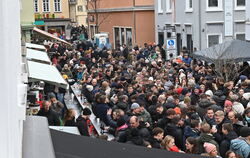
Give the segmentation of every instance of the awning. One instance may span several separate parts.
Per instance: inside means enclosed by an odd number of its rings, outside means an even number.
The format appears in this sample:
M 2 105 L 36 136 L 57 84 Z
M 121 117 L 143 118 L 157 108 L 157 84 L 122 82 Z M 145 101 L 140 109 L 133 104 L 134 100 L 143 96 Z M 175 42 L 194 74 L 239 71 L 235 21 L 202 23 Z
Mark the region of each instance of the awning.
M 27 60 L 29 60 L 45 63 L 50 64 L 51 62 L 46 52 L 44 52 L 32 49 L 27 49 L 26 56 Z
M 28 66 L 29 82 L 42 81 L 55 85 L 62 88 L 68 89 L 68 84 L 63 78 L 55 66 L 31 61 L 27 61 Z
M 44 26 L 45 24 L 45 22 L 40 20 L 41 21 L 35 21 L 34 24 L 38 26 Z
M 45 31 L 39 29 L 35 27 L 34 26 L 33 30 L 39 33 L 48 37 L 56 40 L 71 46 L 72 44 L 55 36 Z
M 41 50 L 42 51 L 46 51 L 46 50 L 45 46 L 31 43 L 26 43 L 26 48 L 37 49 Z
M 199 155 L 188 154 L 182 153 L 172 152 L 162 149 L 151 149 L 144 147 L 123 143 L 105 141 L 100 139 L 96 139 L 89 137 L 76 135 L 58 131 L 50 129 L 50 131 L 56 157 L 59 158 L 119 158 L 153 158 L 151 157 L 160 158 L 203 158 Z

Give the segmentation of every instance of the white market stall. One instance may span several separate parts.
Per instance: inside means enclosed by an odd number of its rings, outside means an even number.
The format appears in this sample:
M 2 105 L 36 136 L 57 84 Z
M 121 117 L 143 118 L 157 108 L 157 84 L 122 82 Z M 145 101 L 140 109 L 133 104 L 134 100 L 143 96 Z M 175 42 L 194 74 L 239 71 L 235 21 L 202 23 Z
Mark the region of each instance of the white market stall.
M 42 51 L 46 51 L 46 50 L 45 46 L 31 43 L 27 43 L 25 44 L 26 48 L 37 49 Z
M 32 49 L 28 49 L 27 47 L 26 58 L 28 60 L 35 61 L 45 63 L 50 64 L 51 62 L 46 52 L 36 50 Z
M 57 86 L 66 89 L 68 89 L 68 84 L 63 78 L 60 73 L 55 66 L 31 61 L 27 61 L 28 67 L 28 72 L 29 82 L 43 81 Z

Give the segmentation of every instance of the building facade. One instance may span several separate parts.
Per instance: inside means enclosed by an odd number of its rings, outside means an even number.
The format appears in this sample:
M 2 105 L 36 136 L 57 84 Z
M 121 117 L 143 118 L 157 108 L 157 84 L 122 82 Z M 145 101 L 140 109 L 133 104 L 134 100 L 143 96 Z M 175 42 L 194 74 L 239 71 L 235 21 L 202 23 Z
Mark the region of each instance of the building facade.
M 87 9 L 86 11 L 87 0 L 69 0 L 70 6 L 70 19 L 71 17 L 73 24 L 74 22 L 76 26 L 78 26 L 82 25 L 87 26 Z
M 142 46 L 146 42 L 155 42 L 154 29 L 154 0 L 124 0 L 120 1 L 114 0 L 90 0 L 87 5 L 88 9 L 88 17 L 89 35 L 92 39 L 95 33 L 104 32 L 109 33 L 109 38 L 113 48 L 117 48 L 119 45 L 126 44 L 130 47 L 136 45 Z
M 175 38 L 177 46 L 177 52 L 180 52 L 181 48 L 185 46 L 191 53 L 194 48 L 203 49 L 230 39 L 236 39 L 245 40 L 245 0 L 155 0 L 155 22 L 156 26 L 155 29 L 156 35 L 155 33 L 156 42 L 162 44 L 166 44 L 167 38 Z
M 70 37 L 71 21 L 69 14 L 69 1 L 67 0 L 34 0 L 34 4 L 35 20 L 35 25 L 43 30 L 44 30 L 50 33 L 58 36 L 63 35 L 67 39 L 71 38 Z
M 21 3 L 22 1 L 22 6 L 20 14 L 21 24 L 22 41 L 25 42 L 30 42 L 31 40 L 31 33 L 34 26 L 35 19 L 34 16 L 33 4 L 33 0 L 22 0 Z

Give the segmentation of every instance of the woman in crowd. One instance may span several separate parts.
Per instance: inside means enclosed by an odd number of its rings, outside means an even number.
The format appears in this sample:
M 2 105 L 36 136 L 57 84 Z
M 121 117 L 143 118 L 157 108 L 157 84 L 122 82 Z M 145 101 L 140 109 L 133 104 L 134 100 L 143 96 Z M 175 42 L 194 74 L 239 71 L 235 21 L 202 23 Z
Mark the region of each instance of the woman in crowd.
M 203 146 L 205 150 L 206 153 L 203 153 L 202 156 L 206 156 L 210 157 L 221 158 L 218 154 L 218 152 L 216 146 L 214 144 L 205 142 Z
M 186 145 L 185 143 L 186 149 L 186 153 L 194 154 L 198 154 L 197 143 L 197 142 L 196 138 L 190 137 L 189 136 L 186 140 Z
M 76 117 L 76 111 L 73 109 L 68 109 L 65 115 L 64 120 L 64 126 L 76 126 L 75 115 Z
M 175 141 L 173 136 L 167 135 L 163 140 L 161 144 L 162 148 L 167 150 L 170 151 L 177 152 L 181 152 L 175 144 Z

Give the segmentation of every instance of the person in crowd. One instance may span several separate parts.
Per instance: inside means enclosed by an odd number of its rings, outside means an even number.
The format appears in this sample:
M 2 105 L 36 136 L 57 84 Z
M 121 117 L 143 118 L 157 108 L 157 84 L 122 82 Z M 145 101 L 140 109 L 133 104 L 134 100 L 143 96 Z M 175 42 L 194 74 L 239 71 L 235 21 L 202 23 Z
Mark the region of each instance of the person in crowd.
M 204 146 L 203 146 L 205 142 L 214 144 L 216 147 L 218 152 L 219 147 L 218 143 L 215 140 L 212 134 L 211 133 L 211 127 L 210 125 L 206 123 L 202 123 L 201 126 L 201 132 L 200 137 L 197 138 L 198 147 L 198 151 L 200 154 L 205 152 L 205 150 Z M 215 128 L 214 126 L 213 128 Z
M 234 132 L 233 125 L 230 123 L 224 123 L 222 126 L 223 138 L 222 142 L 220 144 L 220 155 L 223 157 L 225 157 L 226 150 L 227 152 L 230 148 L 230 144 L 231 140 L 232 140 L 238 137 L 238 136 L 235 131 Z
M 230 150 L 225 153 L 225 158 L 239 158 L 237 154 L 236 156 L 236 153 Z
M 215 114 L 215 120 L 216 124 L 215 128 L 212 128 L 212 131 L 211 131 L 213 135 L 214 136 L 216 141 L 220 144 L 223 139 L 222 125 L 225 123 L 230 123 L 230 122 L 225 116 L 223 111 L 219 110 L 220 111 L 216 111 Z
M 164 130 L 158 127 L 157 127 L 152 130 L 152 134 L 150 135 L 152 135 L 149 140 L 150 145 L 151 143 L 152 148 L 155 148 L 160 149 L 161 147 L 161 143 L 164 137 Z
M 211 126 L 216 125 L 214 114 L 214 110 L 210 107 L 211 108 L 207 108 L 206 113 L 204 117 L 204 122 L 205 122 L 211 125 Z
M 51 104 L 51 109 L 52 109 L 56 112 L 57 112 L 58 115 L 62 118 L 63 118 L 63 114 L 64 104 L 57 100 L 55 96 L 53 96 L 50 98 Z
M 90 136 L 89 129 L 88 125 L 89 127 L 89 125 L 88 121 L 92 112 L 91 111 L 89 108 L 84 108 L 81 115 L 77 118 L 76 123 L 79 131 L 82 136 Z
M 232 140 L 231 139 L 230 150 L 234 151 L 237 155 L 244 157 L 242 158 L 247 158 L 249 157 L 250 149 L 250 128 L 248 127 L 242 127 L 240 133 L 240 137 Z
M 60 120 L 57 112 L 54 111 L 51 107 L 51 102 L 49 101 L 43 101 L 42 107 L 37 114 L 39 116 L 43 116 L 47 118 L 49 126 L 59 126 L 60 124 Z
M 214 144 L 205 142 L 204 144 L 204 148 L 206 153 L 203 153 L 202 156 L 212 157 L 217 158 L 221 158 L 218 154 L 218 152 L 216 146 Z
M 230 111 L 228 114 L 228 118 L 231 122 L 233 126 L 234 131 L 238 134 L 236 135 L 240 135 L 240 132 L 241 128 L 245 126 L 245 122 L 244 124 L 242 115 L 238 114 L 234 114 L 236 113 L 234 111 Z
M 66 112 L 64 119 L 64 126 L 76 126 L 76 123 L 75 119 L 76 115 L 76 111 L 73 109 L 68 109 Z
M 184 152 L 188 153 L 193 154 L 198 154 L 198 145 L 197 147 L 198 143 L 197 145 L 197 139 L 192 137 L 188 137 L 186 140 L 185 147 L 186 147 L 186 151 Z
M 161 145 L 163 149 L 170 151 L 177 152 L 181 152 L 181 150 L 175 145 L 175 141 L 174 137 L 173 137 L 169 135 L 166 135 L 168 136 L 164 136 L 166 137 L 162 140 Z
M 250 108 L 249 106 L 246 110 L 245 108 L 244 115 L 244 119 L 246 123 L 247 126 L 250 127 Z

